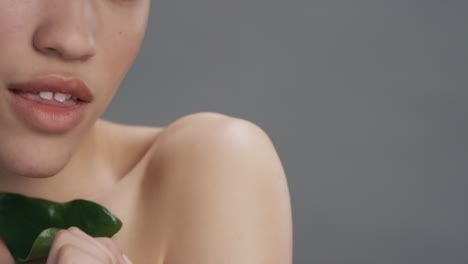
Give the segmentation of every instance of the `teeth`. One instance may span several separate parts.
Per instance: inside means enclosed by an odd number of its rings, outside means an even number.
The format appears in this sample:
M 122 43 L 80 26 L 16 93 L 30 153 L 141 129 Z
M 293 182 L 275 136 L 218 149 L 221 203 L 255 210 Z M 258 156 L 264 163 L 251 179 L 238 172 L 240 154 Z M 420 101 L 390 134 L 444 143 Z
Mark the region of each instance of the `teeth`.
M 63 102 L 71 98 L 74 100 L 76 100 L 76 97 L 73 97 L 69 94 L 58 93 L 48 92 L 41 92 L 40 91 L 39 96 L 44 99 L 50 100 L 53 98 L 58 101 Z
M 53 97 L 53 93 L 51 92 L 41 92 L 40 91 L 39 96 L 44 99 L 51 100 Z
M 63 102 L 67 99 L 67 94 L 59 93 L 54 93 L 54 99 L 58 101 Z

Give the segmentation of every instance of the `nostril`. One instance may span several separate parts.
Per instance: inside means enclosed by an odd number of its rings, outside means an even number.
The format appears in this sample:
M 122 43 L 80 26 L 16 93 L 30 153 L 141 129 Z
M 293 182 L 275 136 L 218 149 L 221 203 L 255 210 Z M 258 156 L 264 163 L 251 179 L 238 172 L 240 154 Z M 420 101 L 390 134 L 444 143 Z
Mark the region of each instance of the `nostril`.
M 50 54 L 59 55 L 60 55 L 60 52 L 57 50 L 53 48 L 47 47 L 49 48 L 45 48 L 45 51 Z
M 35 50 L 36 50 L 41 53 L 43 53 L 49 55 L 56 55 L 54 56 L 60 55 L 60 53 L 57 49 L 50 47 L 42 47 L 34 45 Z

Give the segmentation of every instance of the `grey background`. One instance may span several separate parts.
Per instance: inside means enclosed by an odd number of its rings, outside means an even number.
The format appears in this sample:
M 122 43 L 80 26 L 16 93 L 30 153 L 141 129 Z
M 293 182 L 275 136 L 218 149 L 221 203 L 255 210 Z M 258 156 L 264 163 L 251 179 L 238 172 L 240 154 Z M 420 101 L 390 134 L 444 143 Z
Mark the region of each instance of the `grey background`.
M 283 162 L 288 178 L 294 218 L 294 263 L 412 263 L 468 263 L 468 215 L 467 211 L 468 133 L 467 115 L 468 111 L 468 1 L 419 1 L 247 0 L 159 0 L 153 2 L 149 27 L 141 52 L 103 118 L 130 124 L 165 126 L 175 119 L 192 112 L 215 111 L 251 120 L 263 128 L 271 137 Z

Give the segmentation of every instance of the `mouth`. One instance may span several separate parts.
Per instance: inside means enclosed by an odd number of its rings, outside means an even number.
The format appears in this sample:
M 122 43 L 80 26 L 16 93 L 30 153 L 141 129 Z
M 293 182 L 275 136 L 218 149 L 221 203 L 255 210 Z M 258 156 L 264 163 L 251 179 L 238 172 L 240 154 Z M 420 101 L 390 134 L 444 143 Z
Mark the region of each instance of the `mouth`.
M 58 101 L 63 102 L 63 98 L 83 101 L 86 102 L 91 102 L 93 99 L 93 95 L 87 85 L 81 80 L 75 77 L 65 77 L 64 75 L 54 74 L 49 74 L 24 82 L 11 84 L 8 88 L 10 90 L 17 93 L 24 93 L 39 94 L 40 97 L 44 99 L 51 99 L 53 98 Z
M 18 96 L 21 96 L 27 99 L 35 102 L 41 104 L 48 105 L 56 107 L 68 107 L 76 105 L 80 103 L 86 103 L 85 101 L 69 94 L 60 93 L 56 93 L 48 91 L 40 92 L 35 92 L 27 91 L 29 92 L 13 89 L 9 89 L 10 92 Z
M 23 121 L 33 128 L 42 132 L 53 133 L 64 133 L 78 126 L 84 118 L 89 104 L 93 99 L 93 95 L 83 82 L 78 79 L 66 79 L 56 75 L 49 75 L 29 82 L 12 84 L 8 88 L 10 96 L 8 96 L 10 105 Z

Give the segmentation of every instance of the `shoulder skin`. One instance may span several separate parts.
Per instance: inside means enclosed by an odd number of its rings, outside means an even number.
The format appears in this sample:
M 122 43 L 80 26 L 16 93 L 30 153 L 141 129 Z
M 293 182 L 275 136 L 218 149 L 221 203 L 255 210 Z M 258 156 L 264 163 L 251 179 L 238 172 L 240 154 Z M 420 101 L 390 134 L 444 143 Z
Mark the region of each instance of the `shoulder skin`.
M 249 121 L 216 113 L 205 112 L 187 115 L 175 121 L 162 131 L 153 145 L 144 185 L 148 187 L 148 196 L 155 208 L 154 217 L 162 218 L 167 231 L 166 238 L 165 263 L 177 264 L 196 263 L 210 264 L 229 263 L 258 264 L 292 264 L 292 220 L 290 198 L 286 176 L 279 157 L 268 135 L 257 125 Z

